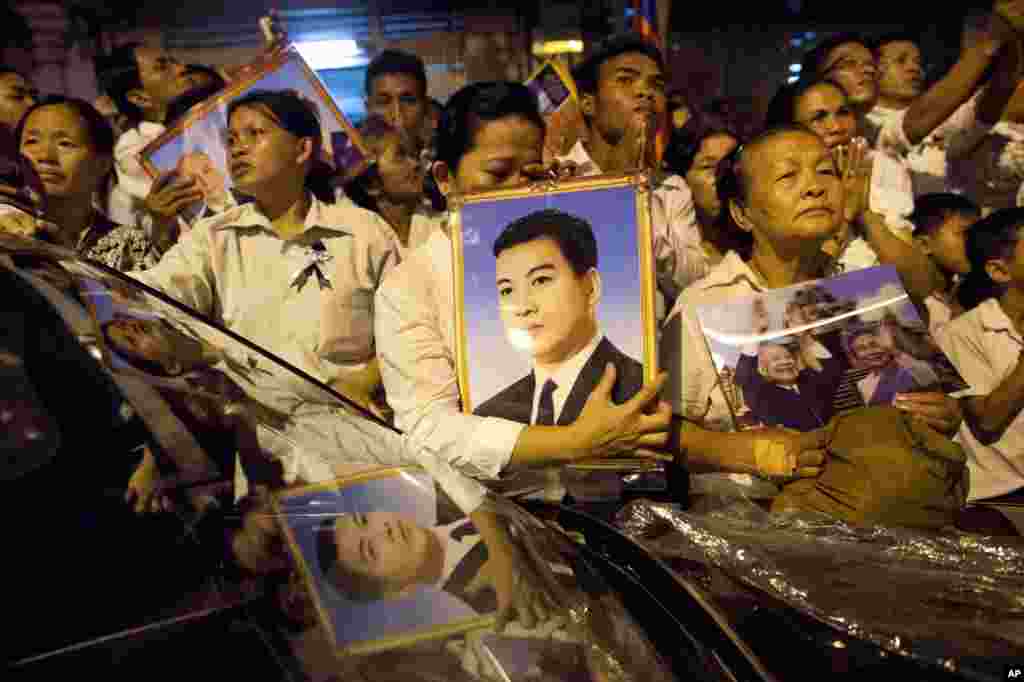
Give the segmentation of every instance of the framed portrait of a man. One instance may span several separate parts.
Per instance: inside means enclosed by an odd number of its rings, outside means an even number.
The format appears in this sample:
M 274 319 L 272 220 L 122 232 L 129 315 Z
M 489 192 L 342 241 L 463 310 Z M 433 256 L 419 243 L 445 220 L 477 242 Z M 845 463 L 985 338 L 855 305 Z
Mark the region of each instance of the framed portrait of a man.
M 617 373 L 611 398 L 617 403 L 625 402 L 656 375 L 653 266 L 650 231 L 650 195 L 645 175 L 589 178 L 463 197 L 453 201 L 452 236 L 455 279 L 457 368 L 463 411 L 479 415 L 499 417 L 528 424 L 569 424 L 576 420 L 610 363 Z
M 316 114 L 321 126 L 321 142 L 320 159 L 329 163 L 344 174 L 361 172 L 370 157 L 358 134 L 328 92 L 321 80 L 296 50 L 290 49 L 247 65 L 239 79 L 231 82 L 219 93 L 196 105 L 141 152 L 143 166 L 153 178 L 169 173 L 194 178 L 204 197 L 200 205 L 191 208 L 198 214 L 205 209 L 218 210 L 230 205 L 232 184 L 226 151 L 227 111 L 232 102 L 254 91 L 290 91 L 296 93 L 309 104 Z
M 493 626 L 497 605 L 493 591 L 474 587 L 487 557 L 487 549 L 473 525 L 422 470 L 404 467 L 367 470 L 329 482 L 285 491 L 275 501 L 292 556 L 306 580 L 320 624 L 339 655 L 366 655 Z

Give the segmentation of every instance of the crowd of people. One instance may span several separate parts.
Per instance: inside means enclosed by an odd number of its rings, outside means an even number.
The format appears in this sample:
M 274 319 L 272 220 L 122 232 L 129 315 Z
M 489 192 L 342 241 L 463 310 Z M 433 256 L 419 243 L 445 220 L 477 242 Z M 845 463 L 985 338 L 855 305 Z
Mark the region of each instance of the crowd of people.
M 487 483 L 517 472 L 652 449 L 673 456 L 690 471 L 751 475 L 779 482 L 817 478 L 827 466 L 828 432 L 775 426 L 745 431 L 720 431 L 730 408 L 694 312 L 695 307 L 875 265 L 893 265 L 940 345 L 971 388 L 963 395 L 894 391 L 886 406 L 936 438 L 963 446 L 968 500 L 988 499 L 1024 490 L 1024 245 L 1024 170 L 1020 163 L 1024 98 L 1024 0 L 998 0 L 984 32 L 971 32 L 954 67 L 932 83 L 925 82 L 920 42 L 912 33 L 879 37 L 842 34 L 820 41 L 805 57 L 800 81 L 781 86 L 757 127 L 727 102 L 700 103 L 696 93 L 670 96 L 663 54 L 636 34 L 615 35 L 595 46 L 573 72 L 582 120 L 571 146 L 549 129 L 534 92 L 519 82 L 469 83 L 442 105 L 429 98 L 425 64 L 413 54 L 381 52 L 368 67 L 364 91 L 368 117 L 359 129 L 373 162 L 358 177 L 342 176 L 321 159 L 324 131 L 309 103 L 290 91 L 254 91 L 230 102 L 224 148 L 232 186 L 226 194 L 207 157 L 188 157 L 174 174 L 152 180 L 138 154 L 186 111 L 226 85 L 218 71 L 181 62 L 162 49 L 126 44 L 100 61 L 101 82 L 114 108 L 104 115 L 88 102 L 61 96 L 40 98 L 26 76 L 0 66 L 0 132 L 22 154 L 42 190 L 33 216 L 13 208 L 0 214 L 0 231 L 53 242 L 125 272 L 267 349 L 397 427 L 401 435 L 274 371 L 254 396 L 290 418 L 282 431 L 256 434 L 262 448 L 281 463 L 285 484 L 323 481 L 348 465 L 417 465 L 426 469 L 479 530 L 492 553 L 489 574 L 501 608 L 533 615 L 539 599 L 516 574 L 502 526 L 484 504 Z M 656 283 L 661 374 L 620 405 L 613 398 L 618 377 L 611 363 L 572 423 L 559 422 L 560 403 L 541 421 L 536 401 L 529 423 L 463 412 L 457 373 L 453 260 L 447 198 L 536 181 L 638 171 L 651 172 L 653 277 Z M 235 542 L 239 564 L 258 573 L 276 565 L 259 540 L 243 534 Z M 585 361 L 597 346 L 590 337 L 563 348 L 555 364 Z M 648 153 L 658 119 L 672 128 L 657 167 Z M 749 357 L 749 383 L 768 375 L 771 354 Z M 545 163 L 554 133 L 563 152 Z M 316 278 L 295 278 L 316 262 Z M 253 537 L 272 531 L 246 527 Z M 800 369 L 790 354 L 786 371 Z

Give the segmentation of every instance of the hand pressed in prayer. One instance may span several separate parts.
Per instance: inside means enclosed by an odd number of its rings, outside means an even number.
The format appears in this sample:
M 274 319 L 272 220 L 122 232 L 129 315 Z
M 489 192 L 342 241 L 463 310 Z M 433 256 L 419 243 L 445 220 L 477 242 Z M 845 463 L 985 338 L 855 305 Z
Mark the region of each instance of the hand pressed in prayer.
M 834 150 L 833 154 L 837 168 L 843 183 L 845 196 L 844 213 L 847 221 L 853 222 L 859 219 L 862 213 L 868 206 L 868 195 L 870 183 L 871 166 L 867 161 L 868 142 L 862 137 L 856 137 L 847 145 L 841 145 Z

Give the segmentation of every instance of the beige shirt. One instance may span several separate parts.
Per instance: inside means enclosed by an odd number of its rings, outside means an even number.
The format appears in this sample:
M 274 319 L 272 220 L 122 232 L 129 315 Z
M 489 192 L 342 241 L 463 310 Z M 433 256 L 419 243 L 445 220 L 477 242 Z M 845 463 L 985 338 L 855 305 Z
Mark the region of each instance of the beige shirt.
M 361 368 L 374 357 L 373 324 L 373 296 L 385 274 L 398 263 L 396 241 L 390 229 L 376 214 L 361 209 L 346 200 L 327 205 L 312 197 L 303 233 L 285 242 L 273 230 L 270 222 L 251 202 L 200 222 L 166 253 L 158 265 L 134 276 L 229 328 L 327 384 Z M 322 290 L 314 274 L 299 287 L 292 281 L 309 261 L 310 246 L 320 240 L 331 258 L 320 266 L 331 286 Z M 301 392 L 306 383 L 286 377 Z
M 677 175 L 669 175 L 660 180 L 653 193 L 652 220 L 653 248 L 658 288 L 667 303 L 671 304 L 685 288 L 707 274 L 709 268 L 708 257 L 701 245 L 701 235 L 697 224 L 691 191 L 683 178 Z M 582 142 L 578 141 L 568 154 L 556 158 L 560 162 L 571 162 L 577 165 L 579 173 L 585 176 L 602 174 L 602 170 L 591 159 Z M 663 319 L 664 315 L 659 313 L 658 318 Z
M 1004 312 L 996 299 L 990 299 L 953 320 L 938 334 L 939 345 L 950 358 L 964 379 L 971 387 L 964 395 L 984 396 L 995 390 L 1014 370 L 1020 360 L 1024 340 Z M 1024 414 L 1020 414 L 1012 422 L 998 441 L 988 446 L 981 444 L 974 436 L 966 422 L 961 427 L 957 438 L 967 452 L 970 475 L 969 500 L 984 499 L 1002 495 L 1024 487 Z
M 403 430 L 417 459 L 434 477 L 459 508 L 468 515 L 482 503 L 485 489 L 473 479 L 497 477 L 506 466 L 524 425 L 503 419 L 476 416 L 462 412 L 456 367 L 453 278 L 453 267 L 450 238 L 440 227 L 430 234 L 426 244 L 410 253 L 407 259 L 389 273 L 377 293 L 375 334 L 382 377 L 398 428 Z

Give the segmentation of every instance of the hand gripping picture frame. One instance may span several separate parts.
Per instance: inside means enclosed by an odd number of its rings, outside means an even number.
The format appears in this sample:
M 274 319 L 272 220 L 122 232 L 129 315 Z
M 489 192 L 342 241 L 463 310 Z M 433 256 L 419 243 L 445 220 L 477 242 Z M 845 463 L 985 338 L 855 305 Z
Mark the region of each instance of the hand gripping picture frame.
M 650 183 L 646 174 L 575 179 L 458 197 L 452 201 L 451 226 L 453 257 L 457 371 L 463 412 L 528 423 L 572 424 L 595 388 L 608 362 L 615 366 L 617 375 L 611 398 L 622 404 L 657 375 L 654 266 L 651 248 Z M 550 397 L 554 414 L 546 414 L 543 396 L 549 378 L 555 384 Z

